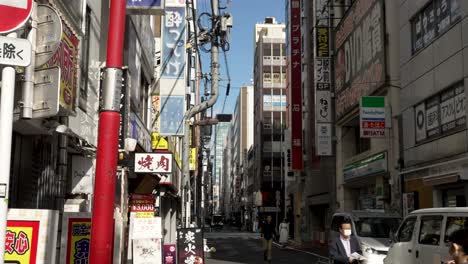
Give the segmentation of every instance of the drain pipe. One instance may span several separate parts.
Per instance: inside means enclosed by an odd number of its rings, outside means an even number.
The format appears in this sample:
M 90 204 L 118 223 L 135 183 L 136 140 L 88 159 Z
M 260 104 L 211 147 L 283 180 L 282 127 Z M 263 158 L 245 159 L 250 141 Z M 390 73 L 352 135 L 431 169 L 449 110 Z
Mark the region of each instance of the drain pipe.
M 197 114 L 213 106 L 216 102 L 218 98 L 219 68 L 219 58 L 218 25 L 219 10 L 218 9 L 218 0 L 211 0 L 213 17 L 212 22 L 212 28 L 214 32 L 211 42 L 211 93 L 211 97 L 206 101 L 189 109 L 185 116 L 184 123 L 183 160 L 182 164 L 183 170 L 182 188 L 184 191 L 182 194 L 182 212 L 185 213 L 185 227 L 189 227 L 190 223 L 190 214 L 187 213 L 187 209 L 186 207 L 190 200 L 186 201 L 187 196 L 191 192 L 190 183 L 189 158 L 190 148 L 189 142 L 190 142 L 189 134 L 190 128 L 190 119 Z M 187 190 L 183 187 L 187 186 L 188 192 Z

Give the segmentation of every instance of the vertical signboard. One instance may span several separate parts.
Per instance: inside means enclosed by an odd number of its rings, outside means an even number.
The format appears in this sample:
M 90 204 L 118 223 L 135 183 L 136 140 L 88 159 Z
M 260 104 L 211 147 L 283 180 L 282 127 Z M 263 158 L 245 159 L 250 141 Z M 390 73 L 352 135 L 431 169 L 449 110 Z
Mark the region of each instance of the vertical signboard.
M 176 264 L 176 245 L 174 244 L 165 244 L 163 247 L 163 264 Z
M 177 237 L 178 263 L 204 263 L 204 255 L 203 234 L 202 229 L 196 228 L 181 228 L 183 229 L 178 229 L 177 233 L 178 233 Z
M 385 105 L 385 97 L 371 96 L 361 97 L 360 110 L 360 135 L 362 138 L 381 137 L 385 137 L 386 120 Z
M 357 0 L 350 9 L 337 27 L 335 33 L 335 45 L 336 49 L 335 54 L 335 92 L 336 96 L 335 105 L 335 115 L 338 120 L 359 104 L 359 100 L 363 96 L 369 95 L 381 86 L 385 80 L 385 42 L 383 0 Z
M 160 85 L 160 101 L 159 134 L 162 136 L 168 136 L 172 135 L 183 136 L 184 132 L 183 117 L 185 113 L 186 75 L 186 23 L 185 16 L 186 12 L 185 7 L 168 1 L 166 3 L 165 14 L 163 18 L 162 47 L 162 61 Z
M 315 95 L 315 126 L 316 130 L 315 139 L 315 146 L 316 154 L 320 156 L 328 156 L 333 155 L 332 146 L 332 110 L 331 87 L 331 73 L 330 44 L 330 14 L 329 1 L 325 0 L 314 0 L 316 19 L 315 23 L 318 27 L 315 27 L 315 61 L 314 65 L 315 75 L 314 81 Z
M 91 222 L 90 214 L 88 218 L 80 218 L 72 217 L 68 218 L 68 230 L 66 254 L 66 264 L 87 263 L 89 259 L 90 238 Z
M 302 128 L 302 79 L 301 75 L 302 71 L 302 58 L 301 35 L 301 0 L 290 0 L 290 27 L 289 31 L 290 35 L 289 44 L 290 60 L 289 69 L 290 79 L 290 97 L 291 105 L 290 103 L 291 119 L 291 161 L 292 159 L 291 168 L 292 170 L 299 171 L 303 169 L 303 165 Z
M 60 67 L 61 71 L 60 90 L 60 96 L 59 100 L 61 108 L 67 113 L 70 114 L 74 113 L 78 86 L 78 56 L 79 40 L 77 34 L 74 33 L 64 20 L 62 24 L 63 25 L 62 40 L 57 50 L 54 54 L 44 66 L 44 68 L 50 68 L 56 66 Z

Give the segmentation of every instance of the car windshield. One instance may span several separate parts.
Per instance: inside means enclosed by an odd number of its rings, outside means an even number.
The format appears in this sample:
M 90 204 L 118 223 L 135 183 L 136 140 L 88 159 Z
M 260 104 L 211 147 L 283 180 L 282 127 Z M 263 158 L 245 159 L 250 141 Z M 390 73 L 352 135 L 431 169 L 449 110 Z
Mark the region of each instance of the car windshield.
M 363 217 L 356 221 L 355 222 L 355 226 L 357 234 L 361 237 L 385 238 L 390 238 L 390 232 L 394 232 L 398 228 L 399 220 L 398 218 L 385 218 L 381 217 L 365 218 Z

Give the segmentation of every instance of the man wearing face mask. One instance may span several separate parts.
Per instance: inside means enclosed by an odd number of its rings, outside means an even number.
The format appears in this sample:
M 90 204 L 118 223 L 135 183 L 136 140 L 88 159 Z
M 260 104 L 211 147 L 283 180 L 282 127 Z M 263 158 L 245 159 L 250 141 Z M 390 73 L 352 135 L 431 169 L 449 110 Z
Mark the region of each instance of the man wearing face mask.
M 359 243 L 356 238 L 352 234 L 352 227 L 350 219 L 345 218 L 341 224 L 339 229 L 340 233 L 339 237 L 334 238 L 329 246 L 329 254 L 331 258 L 335 264 L 340 264 L 357 263 L 356 258 L 352 257 L 352 253 L 357 253 L 362 256 L 362 251 L 360 247 Z

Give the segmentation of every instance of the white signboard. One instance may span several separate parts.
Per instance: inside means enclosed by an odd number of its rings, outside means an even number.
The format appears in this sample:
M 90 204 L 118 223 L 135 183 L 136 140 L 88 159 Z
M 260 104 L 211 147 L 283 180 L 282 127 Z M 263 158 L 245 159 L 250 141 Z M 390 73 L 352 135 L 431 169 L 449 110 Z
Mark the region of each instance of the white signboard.
M 324 156 L 329 156 L 333 155 L 332 144 L 332 128 L 331 123 L 317 123 L 316 126 L 317 140 L 317 144 L 316 149 L 317 155 Z
M 385 99 L 384 97 L 376 96 L 365 96 L 361 98 L 360 107 L 360 134 L 361 138 L 381 137 L 385 137 L 386 122 Z
M 133 240 L 133 264 L 160 264 L 162 261 L 161 239 L 152 238 L 154 239 L 143 239 Z
M 135 153 L 135 173 L 172 173 L 172 153 Z
M 317 90 L 316 93 L 316 118 L 317 122 L 331 122 L 331 115 L 332 117 L 331 108 L 331 92 L 329 91 L 325 91 Z
M 23 39 L 6 37 L 0 37 L 0 65 L 21 66 L 28 66 L 31 61 L 31 43 L 27 39 Z
M 81 156 L 74 155 L 72 158 L 72 194 L 89 194 L 93 193 L 93 184 L 92 180 L 94 172 L 93 159 Z
M 132 221 L 133 225 L 132 230 L 132 239 L 136 240 L 137 239 L 145 239 L 158 238 L 162 238 L 162 224 L 161 217 L 153 217 L 151 218 L 133 218 Z

